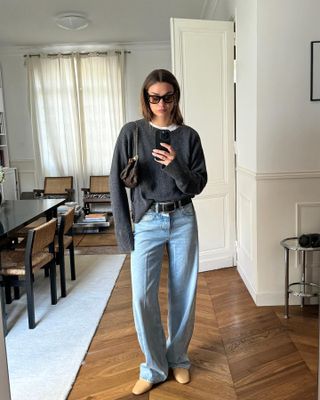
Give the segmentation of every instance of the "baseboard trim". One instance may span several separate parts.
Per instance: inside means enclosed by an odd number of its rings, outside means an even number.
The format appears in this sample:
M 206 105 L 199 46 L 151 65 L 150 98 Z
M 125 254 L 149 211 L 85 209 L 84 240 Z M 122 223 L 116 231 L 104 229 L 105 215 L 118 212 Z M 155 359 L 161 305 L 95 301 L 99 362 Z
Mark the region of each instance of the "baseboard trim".
M 247 289 L 252 298 L 256 305 L 257 305 L 256 298 L 256 292 L 250 281 L 247 277 L 245 271 L 238 262 L 237 265 L 237 270 Z
M 252 284 L 248 278 L 245 272 L 244 267 L 243 269 L 239 263 L 237 265 L 237 269 L 247 289 L 256 305 L 257 306 L 284 306 L 284 292 L 271 292 L 273 293 L 267 292 L 257 293 Z M 289 298 L 289 305 L 300 305 L 300 299 L 291 295 Z
M 208 256 L 201 256 L 201 254 L 200 253 L 199 268 L 199 272 L 204 272 L 212 270 L 220 269 L 224 268 L 233 267 L 234 265 L 233 257 L 224 258 L 218 259 L 215 258 L 209 259 Z

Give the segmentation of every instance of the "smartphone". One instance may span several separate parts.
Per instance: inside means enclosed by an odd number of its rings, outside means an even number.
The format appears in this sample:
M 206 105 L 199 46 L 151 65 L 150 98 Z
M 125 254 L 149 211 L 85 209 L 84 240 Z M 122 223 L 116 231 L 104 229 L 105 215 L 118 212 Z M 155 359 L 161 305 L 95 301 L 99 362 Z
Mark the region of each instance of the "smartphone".
M 158 130 L 157 129 L 155 138 L 156 138 L 155 148 L 160 150 L 164 150 L 167 151 L 167 149 L 159 144 L 161 143 L 165 143 L 170 144 L 170 131 L 168 130 Z

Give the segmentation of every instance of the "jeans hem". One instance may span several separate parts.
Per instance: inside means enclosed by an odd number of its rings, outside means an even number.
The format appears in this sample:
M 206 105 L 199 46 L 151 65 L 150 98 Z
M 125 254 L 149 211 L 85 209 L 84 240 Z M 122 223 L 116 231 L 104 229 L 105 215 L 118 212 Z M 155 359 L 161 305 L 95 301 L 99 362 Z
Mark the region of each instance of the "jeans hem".
M 148 383 L 155 384 L 161 383 L 166 381 L 167 380 L 167 376 L 166 379 L 163 380 L 153 381 L 149 379 L 144 378 L 143 376 L 139 376 L 139 379 L 141 379 L 148 382 Z
M 177 363 L 168 363 L 168 368 L 174 369 L 177 368 L 183 368 L 189 370 L 191 368 L 191 364 L 187 365 L 186 364 L 185 362 L 181 364 Z

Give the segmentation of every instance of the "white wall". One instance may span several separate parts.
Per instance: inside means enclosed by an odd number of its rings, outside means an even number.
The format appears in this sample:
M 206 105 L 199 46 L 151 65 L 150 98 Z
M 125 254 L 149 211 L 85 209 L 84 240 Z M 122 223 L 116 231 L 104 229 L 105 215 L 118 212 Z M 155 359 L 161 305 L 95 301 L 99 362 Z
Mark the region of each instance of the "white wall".
M 10 160 L 33 159 L 33 146 L 27 98 L 27 73 L 24 64 L 24 59 L 23 54 L 10 54 L 2 55 L 0 50 L 0 63 L 3 75 L 3 81 L 4 97 L 8 135 L 8 139 Z
M 10 166 L 18 169 L 20 185 L 19 189 L 22 191 L 29 191 L 36 187 L 36 177 L 34 163 L 34 155 L 32 135 L 31 124 L 29 116 L 27 81 L 27 72 L 24 63 L 24 53 L 13 48 L 7 49 L 0 49 L 0 66 L 2 70 L 3 78 L 4 99 L 5 105 L 7 130 Z
M 302 3 L 298 0 L 266 0 L 258 3 L 258 56 L 257 60 L 258 80 L 257 157 L 258 229 L 258 262 L 257 267 L 258 279 L 257 304 L 276 304 L 283 303 L 284 271 L 283 252 L 278 242 L 285 237 L 299 235 L 305 232 L 320 232 L 320 214 L 319 210 L 320 192 L 320 103 L 309 101 L 310 85 L 310 41 L 320 39 L 320 27 L 318 21 L 320 10 L 319 0 L 306 0 Z M 291 267 L 292 280 L 299 279 L 299 269 Z M 312 278 L 317 281 L 316 272 Z
M 236 126 L 237 148 L 237 266 L 240 274 L 254 300 L 256 297 L 258 281 L 257 272 L 257 197 L 255 179 L 257 153 L 256 149 L 257 137 L 257 0 L 249 0 L 238 4 L 236 12 L 236 42 L 237 50 L 236 73 Z
M 234 0 L 218 0 L 216 4 L 216 6 L 214 10 L 214 18 L 212 19 L 216 20 L 233 21 L 235 18 L 235 5 L 236 1 Z
M 319 22 L 320 4 L 319 0 L 264 0 L 258 2 L 258 57 L 257 61 L 258 75 L 258 151 L 257 155 L 258 161 L 257 169 L 261 172 L 282 171 L 310 171 L 320 170 L 320 159 L 319 155 L 320 141 L 320 111 L 319 102 L 310 102 L 310 41 L 315 40 L 320 40 L 320 26 Z
M 319 0 L 306 0 L 302 2 L 298 0 L 248 0 L 244 2 L 239 0 L 236 8 L 237 34 L 237 114 L 238 180 L 238 241 L 239 253 L 238 268 L 253 298 L 258 305 L 284 304 L 284 271 L 283 250 L 280 245 L 281 240 L 289 236 L 297 236 L 305 232 L 320 232 L 320 159 L 319 155 L 320 137 L 320 103 L 309 101 L 310 81 L 310 41 L 320 39 L 320 27 L 318 20 L 320 5 Z M 291 281 L 299 278 L 298 260 L 293 256 L 291 268 Z M 307 261 L 309 266 L 315 265 L 315 258 L 309 257 Z M 317 275 L 312 273 L 312 279 L 317 280 Z
M 129 121 L 141 118 L 139 97 L 140 99 L 140 92 L 142 84 L 148 73 L 155 69 L 162 68 L 171 70 L 171 57 L 170 44 L 158 45 L 155 44 L 151 46 L 144 45 L 135 47 L 131 49 L 131 54 L 127 55 L 126 78 L 126 90 L 127 94 L 126 101 L 126 120 Z
M 257 51 L 257 0 L 248 0 L 244 2 L 239 2 L 241 6 L 237 6 L 236 19 L 236 39 L 237 53 L 236 70 L 237 90 L 236 113 L 237 139 L 237 162 L 238 166 L 252 171 L 256 171 L 257 165 L 257 153 L 256 149 L 257 143 Z
M 18 168 L 21 191 L 29 191 L 36 187 L 34 164 L 34 154 L 31 125 L 29 115 L 27 96 L 27 80 L 26 69 L 24 65 L 24 51 L 13 49 L 0 50 L 0 64 L 3 74 L 4 98 L 5 103 L 8 135 L 9 150 L 11 165 Z M 126 92 L 126 121 L 141 118 L 139 107 L 139 97 L 141 85 L 147 74 L 156 68 L 162 68 L 171 69 L 170 47 L 169 43 L 154 43 L 150 44 L 139 44 L 125 46 L 131 53 L 126 56 L 126 72 L 125 76 Z

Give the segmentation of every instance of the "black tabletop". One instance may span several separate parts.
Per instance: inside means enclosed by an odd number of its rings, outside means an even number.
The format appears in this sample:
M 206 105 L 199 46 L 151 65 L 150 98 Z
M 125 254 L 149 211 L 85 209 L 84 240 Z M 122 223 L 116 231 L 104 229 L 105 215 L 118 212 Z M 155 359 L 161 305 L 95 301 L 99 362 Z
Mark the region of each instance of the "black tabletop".
M 39 217 L 44 215 L 47 213 L 52 211 L 60 205 L 64 203 L 66 199 L 40 199 L 35 200 L 8 200 L 4 201 L 0 207 L 0 237 L 5 235 L 11 231 L 19 228 L 26 224 L 31 222 Z

